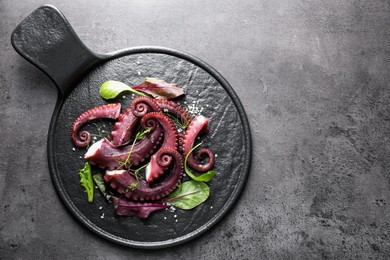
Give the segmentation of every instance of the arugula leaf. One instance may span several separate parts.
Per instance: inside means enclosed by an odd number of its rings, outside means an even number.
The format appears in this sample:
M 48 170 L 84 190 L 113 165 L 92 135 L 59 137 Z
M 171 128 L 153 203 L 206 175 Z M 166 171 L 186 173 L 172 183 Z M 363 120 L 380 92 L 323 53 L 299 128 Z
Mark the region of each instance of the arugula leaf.
M 181 209 L 188 210 L 192 209 L 206 201 L 209 196 L 210 190 L 208 186 L 203 182 L 191 180 L 183 183 L 179 185 L 177 189 L 165 198 L 164 201 L 169 203 L 171 205 Z
M 113 99 L 117 97 L 121 94 L 131 92 L 138 95 L 142 96 L 146 96 L 145 94 L 133 89 L 129 86 L 124 83 L 117 81 L 110 80 L 103 83 L 100 88 L 100 94 L 102 98 L 107 99 Z
M 187 175 L 192 179 L 196 181 L 200 181 L 207 182 L 211 181 L 217 172 L 218 171 L 212 170 L 211 170 L 199 176 L 195 176 L 188 168 L 187 163 L 189 155 L 198 147 L 203 143 L 199 143 L 199 144 L 193 147 L 187 154 L 184 161 L 184 169 Z
M 94 188 L 92 177 L 91 168 L 90 164 L 87 162 L 86 161 L 84 168 L 80 170 L 79 174 L 80 180 L 80 185 L 84 187 L 88 197 L 88 202 L 93 202 Z

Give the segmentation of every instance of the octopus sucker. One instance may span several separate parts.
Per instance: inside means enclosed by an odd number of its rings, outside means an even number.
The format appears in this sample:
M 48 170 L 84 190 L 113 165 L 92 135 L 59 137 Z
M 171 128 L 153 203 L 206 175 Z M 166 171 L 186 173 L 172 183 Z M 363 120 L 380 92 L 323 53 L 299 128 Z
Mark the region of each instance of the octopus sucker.
M 209 132 L 208 124 L 209 120 L 200 114 L 199 116 L 194 117 L 187 129 L 187 130 L 183 139 L 183 152 L 185 156 L 190 152 L 194 145 L 196 139 L 200 134 Z M 189 167 L 200 172 L 206 172 L 213 168 L 215 160 L 212 152 L 206 148 L 202 148 L 198 153 L 198 159 L 203 159 L 207 156 L 209 161 L 205 164 L 201 164 L 194 159 L 193 153 L 189 154 L 187 162 Z
M 91 136 L 87 131 L 83 131 L 79 132 L 83 125 L 93 120 L 100 119 L 117 119 L 120 115 L 121 103 L 117 103 L 115 104 L 109 104 L 96 107 L 85 112 L 80 115 L 74 122 L 72 126 L 71 134 L 71 138 L 73 143 L 76 147 L 87 147 L 91 140 Z

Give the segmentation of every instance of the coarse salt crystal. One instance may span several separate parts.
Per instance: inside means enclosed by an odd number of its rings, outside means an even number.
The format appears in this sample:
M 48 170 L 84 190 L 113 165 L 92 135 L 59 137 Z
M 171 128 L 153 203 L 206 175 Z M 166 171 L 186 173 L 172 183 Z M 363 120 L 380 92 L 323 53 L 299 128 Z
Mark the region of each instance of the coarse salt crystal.
M 100 211 L 102 208 L 102 206 L 100 206 L 99 209 Z
M 124 99 L 127 97 L 124 95 L 121 97 Z
M 72 150 L 75 151 L 77 150 L 73 147 Z

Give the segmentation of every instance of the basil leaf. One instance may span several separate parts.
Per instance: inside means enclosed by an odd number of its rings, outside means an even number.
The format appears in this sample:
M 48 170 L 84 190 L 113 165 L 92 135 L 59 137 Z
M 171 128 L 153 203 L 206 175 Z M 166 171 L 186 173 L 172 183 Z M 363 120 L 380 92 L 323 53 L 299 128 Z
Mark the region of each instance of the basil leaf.
M 88 202 L 92 202 L 93 200 L 94 191 L 94 187 L 92 178 L 91 167 L 89 163 L 87 162 L 86 161 L 84 168 L 79 171 L 80 183 L 80 185 L 84 187 L 88 197 Z
M 165 198 L 165 202 L 169 202 L 169 204 L 176 207 L 181 209 L 188 210 L 192 209 L 206 201 L 210 194 L 210 190 L 208 186 L 203 182 L 191 180 L 182 183 L 175 191 Z
M 100 94 L 102 98 L 107 99 L 113 99 L 117 97 L 121 94 L 127 93 L 130 92 L 137 94 L 137 95 L 146 96 L 145 94 L 135 90 L 130 87 L 124 83 L 117 81 L 110 80 L 103 83 L 100 88 Z

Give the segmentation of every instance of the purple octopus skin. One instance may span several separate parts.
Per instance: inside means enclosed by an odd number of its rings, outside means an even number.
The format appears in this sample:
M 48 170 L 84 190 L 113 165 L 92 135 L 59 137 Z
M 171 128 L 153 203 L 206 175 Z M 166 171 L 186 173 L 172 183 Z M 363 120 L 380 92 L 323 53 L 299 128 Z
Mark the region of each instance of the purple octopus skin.
M 178 104 L 172 101 L 168 100 L 155 100 L 160 107 L 162 111 L 163 112 L 171 114 L 177 118 L 182 125 L 188 126 L 191 121 L 191 116 Z
M 117 122 L 114 125 L 114 130 L 110 133 L 110 137 L 114 146 L 119 146 L 127 144 L 131 139 L 137 129 L 137 127 L 142 116 L 149 112 L 153 111 L 157 112 L 161 110 L 160 108 L 152 98 L 144 97 L 139 97 L 134 99 L 131 104 L 129 108 L 119 117 Z
M 183 161 L 181 156 L 174 148 L 162 148 L 155 154 L 161 159 L 157 160 L 164 165 L 161 167 L 166 168 L 174 161 L 174 166 L 170 175 L 163 180 L 156 183 L 151 184 L 143 180 L 137 180 L 134 175 L 125 170 L 106 171 L 104 178 L 107 183 L 120 194 L 122 194 L 128 199 L 136 201 L 156 201 L 166 196 L 175 190 L 175 189 L 180 182 L 183 174 Z M 130 189 L 133 185 L 137 188 Z
M 115 104 L 109 104 L 96 107 L 85 112 L 80 115 L 74 122 L 72 126 L 71 134 L 71 138 L 73 143 L 76 147 L 86 147 L 90 143 L 91 139 L 90 134 L 86 131 L 81 131 L 79 135 L 78 133 L 82 126 L 91 121 L 97 119 L 116 119 L 120 116 L 121 103 L 117 103 Z
M 136 216 L 142 219 L 144 219 L 148 218 L 151 213 L 155 211 L 165 209 L 169 207 L 167 204 L 157 203 L 141 202 L 137 202 L 129 201 L 124 198 L 116 198 L 113 200 L 113 204 L 115 209 L 116 214 L 120 216 Z
M 198 135 L 202 134 L 204 132 L 209 132 L 208 125 L 209 120 L 201 115 L 195 117 L 191 122 L 186 131 L 183 141 L 183 155 L 187 155 L 193 147 L 196 139 Z M 208 171 L 213 168 L 215 161 L 213 153 L 208 149 L 204 148 L 199 150 L 198 155 L 198 159 L 201 160 L 207 156 L 209 159 L 208 163 L 202 165 L 195 160 L 193 153 L 189 154 L 187 161 L 189 167 L 195 170 L 203 173 Z
M 144 128 L 148 128 L 148 124 L 151 124 L 156 121 L 163 127 L 164 131 L 164 139 L 162 145 L 160 149 L 168 147 L 177 150 L 178 146 L 178 137 L 175 126 L 171 120 L 166 116 L 161 113 L 150 113 L 142 117 L 141 124 Z M 165 168 L 161 167 L 157 162 L 157 155 L 155 154 L 151 156 L 150 163 L 148 166 L 147 170 L 154 173 L 154 174 L 147 175 L 147 182 L 151 183 L 152 182 L 165 172 Z
M 153 112 L 151 112 L 144 116 L 141 121 L 141 126 L 146 129 L 147 129 L 156 124 L 156 121 L 160 124 L 163 129 L 164 133 L 164 140 L 162 145 L 162 149 L 164 147 L 171 147 L 175 149 L 177 148 L 178 144 L 177 135 L 175 126 L 171 120 L 166 116 L 161 113 Z
M 156 125 L 152 127 L 152 132 L 145 136 L 140 142 L 136 143 L 133 148 L 131 144 L 123 146 L 116 147 L 105 138 L 97 142 L 90 147 L 87 152 L 84 156 L 84 159 L 88 160 L 90 164 L 95 165 L 101 168 L 106 169 L 112 170 L 120 166 L 120 162 L 125 162 L 127 158 L 130 151 L 131 151 L 130 160 L 132 166 L 137 166 L 143 162 L 153 154 L 156 150 L 161 141 L 163 135 L 163 131 L 161 126 L 157 123 Z

